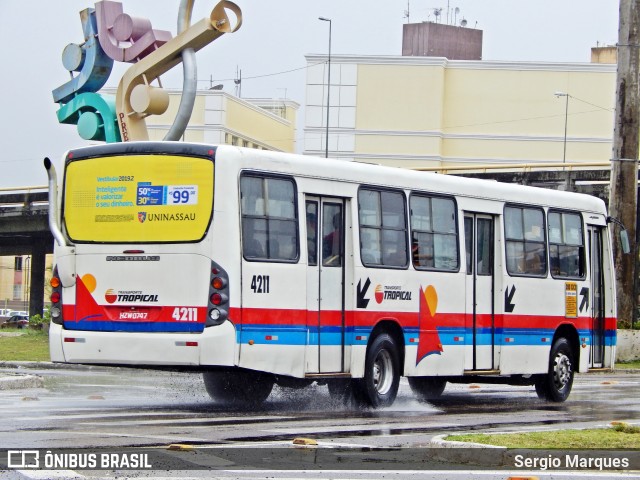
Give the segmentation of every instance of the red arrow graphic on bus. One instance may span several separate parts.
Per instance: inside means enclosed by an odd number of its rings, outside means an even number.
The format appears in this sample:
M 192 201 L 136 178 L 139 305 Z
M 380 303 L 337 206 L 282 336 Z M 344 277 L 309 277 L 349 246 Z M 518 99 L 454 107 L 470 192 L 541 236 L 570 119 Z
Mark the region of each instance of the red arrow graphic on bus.
M 416 365 L 425 357 L 432 354 L 440 354 L 443 350 L 442 344 L 437 329 L 437 322 L 435 318 L 438 299 L 436 290 L 431 284 L 424 289 L 420 288 L 419 329 L 419 339 L 416 362 Z

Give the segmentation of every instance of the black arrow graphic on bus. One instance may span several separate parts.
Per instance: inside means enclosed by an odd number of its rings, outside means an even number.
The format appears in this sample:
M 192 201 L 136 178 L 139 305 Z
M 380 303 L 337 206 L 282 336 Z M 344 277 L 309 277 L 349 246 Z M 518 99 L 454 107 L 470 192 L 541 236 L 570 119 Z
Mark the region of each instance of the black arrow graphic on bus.
M 509 292 L 509 288 L 508 286 L 505 290 L 505 294 L 504 311 L 507 313 L 511 313 L 513 312 L 515 307 L 515 303 L 512 303 L 512 302 L 516 289 L 515 285 L 514 284 Z
M 357 308 L 366 308 L 370 300 L 365 298 L 366 295 L 371 282 L 368 277 L 363 287 L 361 285 L 361 280 L 359 280 L 357 287 Z
M 589 307 L 589 288 L 587 287 L 582 287 L 581 292 L 580 290 L 580 295 L 582 298 L 580 305 L 579 310 L 581 313 L 583 311 L 583 307 L 587 307 L 586 308 L 587 311 Z

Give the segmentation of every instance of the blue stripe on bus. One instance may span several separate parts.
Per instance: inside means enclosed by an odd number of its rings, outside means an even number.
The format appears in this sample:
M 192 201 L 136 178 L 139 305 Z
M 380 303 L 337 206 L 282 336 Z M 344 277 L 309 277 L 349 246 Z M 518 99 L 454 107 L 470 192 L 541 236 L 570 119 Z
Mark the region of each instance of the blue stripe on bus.
M 204 327 L 203 323 L 187 322 L 182 323 L 174 322 L 127 322 L 97 321 L 84 320 L 80 321 L 71 321 L 63 323 L 66 330 L 79 331 L 125 332 L 181 333 L 199 333 L 203 331 Z
M 237 331 L 236 340 L 240 344 L 247 343 L 251 340 L 256 344 L 298 345 L 341 345 L 343 341 L 342 327 L 336 326 L 321 327 L 319 335 L 317 327 L 300 326 L 256 325 L 242 325 L 241 329 Z M 83 320 L 76 322 L 65 322 L 65 329 L 80 331 L 84 330 L 93 331 L 116 332 L 193 333 L 203 332 L 204 324 L 189 322 L 180 323 L 174 322 L 116 322 L 100 320 Z M 496 328 L 492 336 L 490 328 L 477 329 L 475 341 L 478 346 L 498 345 L 507 346 L 531 346 L 550 345 L 555 331 L 548 329 L 508 329 Z M 438 336 L 443 347 L 469 345 L 473 343 L 473 329 L 462 327 L 437 327 Z M 346 345 L 367 345 L 372 331 L 372 327 L 345 327 L 344 332 L 344 341 Z M 406 346 L 417 345 L 420 331 L 415 327 L 404 328 L 404 341 Z M 616 346 L 616 331 L 606 330 L 603 337 L 604 346 Z M 592 344 L 592 331 L 582 330 L 578 332 L 580 343 L 588 345 Z
M 251 340 L 257 344 L 302 345 L 315 345 L 319 343 L 323 345 L 341 345 L 343 340 L 342 328 L 338 326 L 321 327 L 319 335 L 317 327 L 300 326 L 254 325 L 243 325 L 241 330 L 237 331 L 237 342 L 246 343 Z M 494 344 L 505 346 L 550 346 L 553 340 L 554 330 L 550 329 L 507 329 L 497 328 L 493 331 L 489 328 L 476 329 L 475 344 L 481 346 Z M 470 345 L 473 341 L 473 329 L 462 327 L 436 327 L 442 346 L 463 345 Z M 372 331 L 372 327 L 345 327 L 344 332 L 344 340 L 346 345 L 367 345 Z M 405 345 L 417 345 L 419 338 L 419 329 L 415 327 L 404 328 L 404 339 Z M 604 338 L 605 346 L 615 345 L 615 331 L 606 331 Z M 592 344 L 591 331 L 579 331 L 581 343 Z

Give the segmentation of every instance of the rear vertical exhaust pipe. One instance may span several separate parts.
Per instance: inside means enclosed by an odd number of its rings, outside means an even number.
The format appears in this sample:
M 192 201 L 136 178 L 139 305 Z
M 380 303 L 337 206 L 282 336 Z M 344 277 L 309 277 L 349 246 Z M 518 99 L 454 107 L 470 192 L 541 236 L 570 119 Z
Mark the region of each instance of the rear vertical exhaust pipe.
M 68 246 L 60 227 L 60 223 L 58 213 L 58 206 L 57 202 L 58 198 L 57 189 L 57 177 L 55 168 L 51 161 L 48 157 L 44 157 L 44 166 L 47 171 L 48 179 L 48 197 L 49 205 L 48 222 L 50 230 L 59 246 Z

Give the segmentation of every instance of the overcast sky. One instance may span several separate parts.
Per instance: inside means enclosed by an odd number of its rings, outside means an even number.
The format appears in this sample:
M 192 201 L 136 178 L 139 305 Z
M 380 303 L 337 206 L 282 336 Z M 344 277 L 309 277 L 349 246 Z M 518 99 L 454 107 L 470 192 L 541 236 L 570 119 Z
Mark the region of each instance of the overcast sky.
M 433 8 L 443 8 L 440 23 L 447 23 L 447 3 L 450 9 L 449 23 L 466 19 L 467 26 L 484 30 L 483 60 L 571 62 L 589 62 L 591 46 L 617 43 L 618 1 L 612 0 L 414 0 L 235 0 L 243 12 L 243 25 L 236 33 L 223 36 L 197 54 L 199 87 L 208 87 L 210 79 L 224 84 L 226 92 L 235 93 L 233 79 L 238 68 L 242 70 L 242 96 L 266 98 L 286 97 L 304 105 L 305 54 L 326 54 L 328 45 L 328 23 L 317 20 L 320 15 L 332 19 L 332 54 L 401 55 L 402 28 L 408 7 L 411 22 L 434 21 Z M 57 124 L 51 92 L 70 78 L 61 61 L 61 54 L 66 44 L 83 42 L 79 11 L 94 6 L 94 2 L 77 0 L 0 0 L 0 38 L 4 68 L 0 78 L 3 109 L 0 160 L 0 188 L 46 184 L 42 158 L 49 155 L 58 167 L 65 150 L 85 144 L 76 133 L 75 126 Z M 169 30 L 175 35 L 179 0 L 123 0 L 124 11 L 130 15 L 149 18 L 154 28 Z M 193 22 L 209 15 L 216 1 L 195 0 Z M 182 70 L 180 65 L 163 77 L 164 87 L 181 88 Z M 115 87 L 127 65 L 117 63 L 107 85 Z M 298 145 L 302 144 L 302 131 L 297 132 Z

